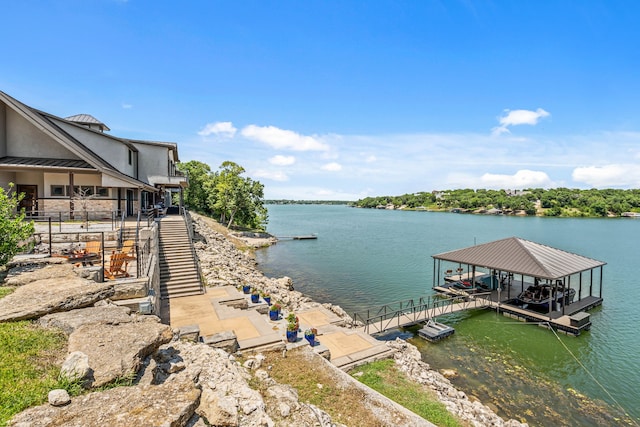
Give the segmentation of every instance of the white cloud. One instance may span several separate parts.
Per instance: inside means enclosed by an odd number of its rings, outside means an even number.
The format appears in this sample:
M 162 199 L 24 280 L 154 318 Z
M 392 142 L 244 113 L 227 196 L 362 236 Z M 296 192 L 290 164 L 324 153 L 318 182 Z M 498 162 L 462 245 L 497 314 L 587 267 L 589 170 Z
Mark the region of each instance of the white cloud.
M 122 108 L 125 109 L 132 109 L 134 105 L 126 103 L 122 103 Z
M 366 157 L 365 160 L 366 163 L 372 163 L 377 161 L 377 159 L 375 155 L 370 155 Z
M 618 187 L 636 187 L 640 186 L 640 168 L 638 164 L 610 164 L 603 166 L 592 166 L 575 168 L 572 174 L 572 179 L 577 182 L 585 183 L 595 188 Z
M 527 110 L 505 110 L 506 115 L 499 118 L 500 126 L 494 127 L 491 132 L 495 135 L 499 135 L 503 133 L 510 133 L 509 126 L 524 125 L 522 124 L 532 125 L 536 125 L 540 119 L 551 115 L 548 112 L 540 108 L 535 111 Z
M 293 131 L 281 129 L 273 126 L 263 126 L 249 125 L 242 129 L 241 133 L 244 137 L 265 143 L 273 148 L 282 150 L 286 149 L 294 151 L 327 151 L 330 147 L 326 144 L 316 137 L 302 135 Z
M 206 124 L 204 128 L 198 132 L 198 135 L 205 136 L 210 136 L 212 135 L 224 137 L 233 138 L 237 130 L 233 125 L 232 122 L 217 122 Z
M 331 163 L 326 164 L 321 167 L 322 170 L 334 172 L 342 170 L 342 165 L 339 165 L 341 164 L 335 162 L 331 162 Z
M 286 166 L 294 164 L 296 160 L 294 156 L 275 155 L 277 156 L 272 157 L 268 160 L 270 164 L 281 166 Z
M 480 177 L 480 186 L 477 188 L 510 189 L 537 188 L 539 187 L 547 188 L 553 184 L 547 173 L 540 171 L 535 171 L 523 169 L 518 171 L 512 175 L 494 174 L 486 173 Z
M 252 176 L 257 179 L 266 179 L 274 181 L 283 182 L 288 181 L 289 177 L 285 173 L 281 171 L 276 171 L 258 170 L 254 172 L 253 171 Z

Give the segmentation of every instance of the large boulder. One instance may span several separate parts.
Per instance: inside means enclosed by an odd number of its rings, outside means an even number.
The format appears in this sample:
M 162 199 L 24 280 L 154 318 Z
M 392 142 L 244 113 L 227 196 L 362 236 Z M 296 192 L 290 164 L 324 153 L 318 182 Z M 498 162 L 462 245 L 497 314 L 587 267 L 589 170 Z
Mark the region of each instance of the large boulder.
M 39 323 L 45 327 L 55 327 L 60 329 L 69 334 L 84 324 L 98 323 L 115 324 L 133 322 L 135 317 L 130 316 L 131 310 L 126 307 L 118 306 L 114 304 L 104 304 L 98 306 L 79 309 L 66 312 L 53 313 L 44 316 L 39 319 Z
M 158 385 L 147 385 L 115 388 L 102 392 L 95 392 L 72 399 L 68 405 L 61 407 L 46 405 L 30 408 L 15 416 L 7 425 L 15 427 L 48 427 L 57 426 L 74 427 L 97 426 L 123 427 L 138 426 L 185 426 L 193 416 L 200 400 L 200 391 L 191 380 L 171 381 Z
M 98 283 L 73 276 L 53 277 L 37 280 L 19 287 L 12 293 L 0 299 L 0 322 L 34 319 L 50 313 L 66 311 L 91 306 L 96 302 L 111 297 L 115 291 L 113 283 Z
M 22 286 L 35 281 L 45 279 L 56 277 L 71 277 L 75 276 L 72 264 L 68 263 L 64 258 L 42 258 L 44 259 L 26 261 L 19 263 L 14 262 L 7 275 L 4 284 L 8 286 Z
M 89 364 L 94 376 L 89 382 L 90 387 L 99 387 L 111 383 L 119 379 L 126 379 L 135 377 L 145 357 L 155 352 L 161 345 L 171 341 L 173 334 L 170 326 L 159 323 L 159 319 L 154 316 L 145 316 L 133 322 L 114 324 L 103 323 L 95 324 L 89 324 L 78 327 L 69 337 L 68 352 L 80 351 L 89 357 Z

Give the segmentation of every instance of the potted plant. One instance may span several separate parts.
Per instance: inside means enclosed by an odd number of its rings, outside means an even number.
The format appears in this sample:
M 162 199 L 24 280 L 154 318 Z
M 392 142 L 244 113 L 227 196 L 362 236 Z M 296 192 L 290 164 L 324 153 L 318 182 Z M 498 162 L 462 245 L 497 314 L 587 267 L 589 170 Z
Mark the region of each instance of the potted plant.
M 315 335 L 316 337 L 315 329 L 306 329 L 304 333 L 304 336 L 311 346 L 314 346 L 315 342 Z
M 251 286 L 248 284 L 244 284 L 243 283 L 242 288 L 244 294 L 249 294 L 251 290 Z
M 294 313 L 290 313 L 290 314 L 287 318 L 288 322 L 287 324 L 286 337 L 288 342 L 295 343 L 297 340 L 297 338 L 299 326 L 297 322 L 297 318 Z M 295 320 L 296 321 L 291 321 L 290 319 L 292 315 Z
M 269 305 L 271 303 L 271 299 L 270 294 L 263 292 L 261 295 L 264 301 Z
M 278 320 L 281 309 L 281 305 L 277 303 L 275 303 L 270 307 L 269 314 L 270 320 L 276 321 Z
M 299 330 L 299 320 L 295 313 L 291 312 L 290 312 L 287 317 L 286 319 L 289 324 L 295 325 L 297 331 L 298 328 Z
M 254 289 L 251 294 L 251 302 L 254 303 L 258 303 L 259 301 L 260 294 L 258 290 L 256 289 Z

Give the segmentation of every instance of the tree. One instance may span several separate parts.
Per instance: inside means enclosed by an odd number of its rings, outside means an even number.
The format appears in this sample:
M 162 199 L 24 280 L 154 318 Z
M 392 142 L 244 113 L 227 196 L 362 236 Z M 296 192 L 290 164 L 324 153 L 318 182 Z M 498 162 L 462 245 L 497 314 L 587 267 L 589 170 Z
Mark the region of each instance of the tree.
M 266 220 L 266 210 L 263 205 L 263 184 L 241 176 L 245 171 L 243 167 L 231 161 L 224 161 L 220 167 L 220 171 L 216 174 L 212 190 L 209 194 L 209 203 L 215 213 L 219 214 L 221 223 L 227 222 L 227 228 L 231 227 L 235 220 L 241 225 L 252 227 L 261 227 Z
M 206 164 L 202 162 L 193 160 L 188 162 L 177 165 L 180 170 L 187 173 L 189 184 L 184 193 L 184 203 L 190 208 L 196 211 L 204 213 L 212 213 L 207 202 L 207 192 L 213 179 L 211 168 Z
M 6 265 L 14 255 L 21 251 L 20 243 L 32 235 L 34 231 L 34 226 L 32 221 L 24 221 L 26 215 L 24 209 L 18 211 L 19 202 L 24 198 L 24 193 L 18 194 L 12 191 L 14 184 L 10 182 L 8 192 L 0 186 L 0 266 Z

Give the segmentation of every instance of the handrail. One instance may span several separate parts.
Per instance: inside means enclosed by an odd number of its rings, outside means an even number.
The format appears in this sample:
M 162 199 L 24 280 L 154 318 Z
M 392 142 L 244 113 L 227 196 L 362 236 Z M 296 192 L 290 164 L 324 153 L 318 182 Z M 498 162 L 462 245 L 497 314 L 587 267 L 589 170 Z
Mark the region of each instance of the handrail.
M 206 287 L 204 286 L 202 273 L 200 264 L 193 242 L 193 225 L 191 217 L 186 208 L 181 205 L 181 211 L 183 218 L 184 218 L 188 233 L 189 241 L 193 259 L 196 266 L 199 284 L 200 284 L 200 290 L 204 293 L 206 293 Z
M 464 292 L 462 294 L 443 298 L 435 298 L 431 296 L 421 297 L 417 300 L 413 299 L 398 301 L 367 310 L 365 317 L 364 312 L 355 312 L 353 318 L 356 323 L 361 322 L 366 333 L 369 333 L 370 325 L 377 324 L 376 332 L 380 332 L 405 325 L 418 323 L 439 316 L 469 309 L 483 308 L 492 305 L 491 293 L 471 294 Z M 404 322 L 401 322 L 401 317 L 404 317 Z

